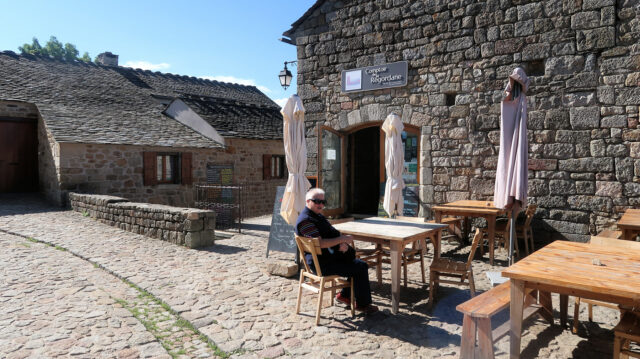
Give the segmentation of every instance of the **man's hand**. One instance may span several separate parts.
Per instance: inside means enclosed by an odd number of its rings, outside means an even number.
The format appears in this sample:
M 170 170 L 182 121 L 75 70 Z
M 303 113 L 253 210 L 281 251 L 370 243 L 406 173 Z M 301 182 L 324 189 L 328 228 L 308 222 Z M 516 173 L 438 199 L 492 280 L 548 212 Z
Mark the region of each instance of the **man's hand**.
M 341 243 L 339 246 L 339 251 L 343 253 L 346 253 L 348 250 L 349 249 L 349 245 L 346 243 Z
M 353 237 L 350 235 L 344 235 L 344 238 L 345 236 L 347 240 L 343 243 L 349 244 L 348 245 L 353 247 L 354 243 L 353 245 Z

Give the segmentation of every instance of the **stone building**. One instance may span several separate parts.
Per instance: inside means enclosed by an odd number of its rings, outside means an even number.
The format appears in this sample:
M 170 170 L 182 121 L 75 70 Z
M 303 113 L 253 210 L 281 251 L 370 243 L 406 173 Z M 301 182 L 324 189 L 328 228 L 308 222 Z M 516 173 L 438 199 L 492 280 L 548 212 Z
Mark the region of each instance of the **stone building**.
M 297 46 L 297 87 L 305 105 L 309 143 L 308 176 L 318 176 L 320 185 L 338 193 L 332 204 L 337 212 L 374 211 L 375 203 L 363 204 L 364 198 L 384 184 L 383 147 L 379 126 L 390 112 L 398 113 L 408 128 L 407 139 L 417 138 L 417 148 L 405 149 L 405 161 L 416 161 L 414 178 L 419 191 L 421 211 L 428 217 L 430 205 L 462 199 L 492 199 L 499 142 L 500 103 L 509 73 L 518 65 L 525 69 L 531 81 L 528 97 L 529 179 L 530 202 L 539 205 L 534 226 L 535 233 L 548 232 L 546 238 L 582 241 L 614 223 L 626 208 L 638 206 L 640 201 L 640 131 L 637 126 L 640 97 L 640 3 L 635 0 L 554 0 L 538 1 L 516 0 L 375 0 L 329 1 L 319 0 L 284 33 L 283 40 Z M 365 91 L 344 91 L 341 75 L 344 71 L 365 68 L 375 72 L 402 61 L 407 63 L 406 85 Z M 341 160 L 327 160 L 326 151 L 345 151 Z
M 101 54 L 97 64 L 62 61 L 0 51 L 0 192 L 40 191 L 52 202 L 62 205 L 67 203 L 67 192 L 75 192 L 121 196 L 130 200 L 179 206 L 194 206 L 194 184 L 209 182 L 241 183 L 259 183 L 250 194 L 246 216 L 271 212 L 276 186 L 285 184 L 286 176 L 282 138 L 282 119 L 278 105 L 254 87 L 129 68 L 118 66 L 117 55 Z

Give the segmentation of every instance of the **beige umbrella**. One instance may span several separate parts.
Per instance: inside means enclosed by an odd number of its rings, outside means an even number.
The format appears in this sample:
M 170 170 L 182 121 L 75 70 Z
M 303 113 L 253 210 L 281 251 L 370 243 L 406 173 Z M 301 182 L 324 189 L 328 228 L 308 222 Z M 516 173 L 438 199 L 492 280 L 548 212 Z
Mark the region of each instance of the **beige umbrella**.
M 501 121 L 500 144 L 494 192 L 494 205 L 498 208 L 508 208 L 512 210 L 510 226 L 510 240 L 509 263 L 512 264 L 513 243 L 515 236 L 515 218 L 520 208 L 526 206 L 527 202 L 528 178 L 528 151 L 527 128 L 527 101 L 526 94 L 529 84 L 529 80 L 523 68 L 516 67 L 509 78 L 509 82 L 505 90 L 505 98 L 501 104 Z
M 295 223 L 299 214 L 305 208 L 305 195 L 311 185 L 304 175 L 307 165 L 307 152 L 305 136 L 304 115 L 304 108 L 301 100 L 298 95 L 293 94 L 289 99 L 281 111 L 284 126 L 283 133 L 283 139 L 287 165 L 289 173 L 284 195 L 282 201 L 280 213 L 287 223 L 291 224 Z
M 405 186 L 402 176 L 404 165 L 404 153 L 401 136 L 404 127 L 399 116 L 391 112 L 385 120 L 381 128 L 385 133 L 385 165 L 387 177 L 384 196 L 383 207 L 389 216 L 402 215 L 404 206 L 403 196 L 402 191 Z

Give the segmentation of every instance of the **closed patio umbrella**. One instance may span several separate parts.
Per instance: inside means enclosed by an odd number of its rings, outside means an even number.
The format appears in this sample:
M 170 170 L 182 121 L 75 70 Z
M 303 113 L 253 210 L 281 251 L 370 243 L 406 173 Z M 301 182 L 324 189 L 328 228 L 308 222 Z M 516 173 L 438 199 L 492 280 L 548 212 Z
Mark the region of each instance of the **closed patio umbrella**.
M 301 100 L 298 95 L 293 94 L 289 99 L 281 111 L 283 118 L 283 139 L 286 158 L 286 162 L 289 173 L 288 179 L 282 201 L 280 213 L 287 223 L 291 224 L 295 223 L 299 214 L 305 206 L 305 197 L 306 193 L 311 186 L 304 174 L 307 166 L 307 152 L 305 136 L 304 115 L 304 108 Z
M 383 206 L 384 210 L 392 217 L 396 215 L 402 215 L 404 206 L 403 196 L 402 191 L 405 186 L 402 176 L 404 165 L 404 153 L 401 136 L 404 127 L 399 116 L 391 112 L 385 120 L 381 128 L 385 133 L 385 165 L 387 178 L 386 182 Z
M 501 104 L 501 119 L 500 144 L 494 192 L 494 205 L 498 208 L 504 208 L 511 209 L 509 264 L 512 264 L 513 243 L 515 236 L 515 218 L 520 209 L 527 205 L 528 175 L 528 151 L 527 128 L 527 102 L 526 95 L 529 85 L 529 80 L 523 68 L 517 67 L 509 77 L 509 81 L 505 91 L 505 97 Z

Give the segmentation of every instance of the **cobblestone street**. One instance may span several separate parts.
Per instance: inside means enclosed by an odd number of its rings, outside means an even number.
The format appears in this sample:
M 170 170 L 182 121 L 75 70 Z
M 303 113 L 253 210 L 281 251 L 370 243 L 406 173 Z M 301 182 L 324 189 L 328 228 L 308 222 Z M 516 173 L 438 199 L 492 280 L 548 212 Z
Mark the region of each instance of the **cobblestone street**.
M 291 258 L 278 252 L 265 259 L 268 231 L 248 230 L 202 250 L 193 250 L 110 227 L 77 213 L 49 206 L 36 197 L 2 196 L 0 200 L 0 274 L 0 358 L 75 356 L 88 358 L 101 357 L 208 357 L 216 355 L 253 358 L 296 357 L 370 357 L 375 358 L 458 357 L 462 318 L 454 307 L 469 298 L 469 291 L 443 286 L 432 312 L 427 309 L 428 286 L 419 281 L 419 265 L 410 266 L 408 288 L 402 288 L 399 315 L 390 313 L 389 272 L 385 271 L 383 286 L 373 288 L 374 301 L 382 310 L 369 318 L 359 315 L 352 319 L 344 306 L 324 307 L 320 327 L 314 327 L 315 297 L 308 295 L 303 298 L 301 315 L 294 315 L 297 280 L 267 275 L 265 268 L 271 257 Z M 611 328 L 617 319 L 616 313 L 595 307 L 595 323 L 585 322 L 583 333 L 579 336 L 538 319 L 528 322 L 523 333 L 523 358 L 547 357 L 552 358 L 597 358 L 610 356 L 612 344 Z M 482 271 L 501 268 L 489 267 L 486 256 L 473 261 L 478 290 L 489 289 L 489 283 Z M 502 339 L 496 346 L 496 357 L 507 358 L 508 339 Z M 194 331 L 168 341 L 165 333 L 192 327 Z M 445 254 L 463 257 L 468 247 L 458 250 L 452 245 L 444 245 Z M 149 320 L 148 310 L 164 306 L 166 313 Z M 161 302 L 152 303 L 141 299 L 146 292 Z M 503 264 L 505 252 L 497 251 L 497 265 Z M 148 308 L 137 313 L 136 305 Z M 214 342 L 219 351 L 208 344 Z

